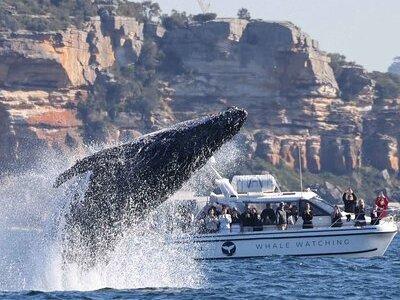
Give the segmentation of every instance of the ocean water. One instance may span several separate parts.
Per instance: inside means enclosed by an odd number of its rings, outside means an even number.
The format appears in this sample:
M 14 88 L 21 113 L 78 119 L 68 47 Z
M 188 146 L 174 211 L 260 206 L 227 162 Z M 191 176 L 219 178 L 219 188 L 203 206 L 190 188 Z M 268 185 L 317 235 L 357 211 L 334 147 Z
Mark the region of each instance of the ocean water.
M 400 299 L 400 236 L 397 236 L 384 256 L 366 259 L 360 258 L 355 259 L 302 257 L 271 257 L 256 259 L 193 262 L 196 267 L 196 272 L 202 273 L 201 280 L 193 286 L 192 278 L 179 278 L 181 287 L 144 287 L 129 289 L 114 289 L 105 287 L 94 291 L 56 291 L 46 292 L 34 290 L 26 291 L 0 292 L 0 298 L 9 299 L 160 299 L 174 298 L 179 299 L 252 299 L 270 298 L 283 299 L 341 299 L 345 298 L 358 299 Z M 160 270 L 154 268 L 153 272 L 157 274 Z M 187 261 L 181 264 L 183 268 L 187 265 Z M 189 280 L 185 287 L 185 279 Z M 136 277 L 138 273 L 131 276 Z

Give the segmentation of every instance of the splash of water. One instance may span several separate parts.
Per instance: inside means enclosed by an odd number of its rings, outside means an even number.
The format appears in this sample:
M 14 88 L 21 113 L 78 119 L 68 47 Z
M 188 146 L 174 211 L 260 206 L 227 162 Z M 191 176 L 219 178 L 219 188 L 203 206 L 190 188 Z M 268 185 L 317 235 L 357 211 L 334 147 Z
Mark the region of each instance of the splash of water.
M 145 222 L 135 226 L 122 236 L 108 260 L 88 270 L 83 269 L 75 263 L 69 263 L 64 260 L 62 254 L 64 245 L 62 237 L 64 225 L 63 218 L 69 207 L 69 203 L 77 190 L 83 194 L 87 180 L 81 178 L 60 189 L 53 189 L 52 184 L 57 175 L 69 166 L 75 157 L 61 159 L 56 156 L 45 154 L 46 159 L 35 169 L 16 176 L 5 177 L 0 182 L 0 224 L 1 228 L 0 233 L 0 290 L 93 290 L 106 287 L 115 288 L 172 287 L 200 287 L 205 280 L 196 261 L 189 258 L 188 250 L 169 242 L 164 229 Z M 234 167 L 234 162 L 241 152 L 233 142 L 223 147 L 216 155 L 218 169 L 224 173 Z M 206 166 L 195 174 L 184 189 L 197 190 L 212 186 L 212 171 Z M 162 218 L 167 218 L 162 208 L 158 212 Z M 173 205 L 170 200 L 166 207 Z

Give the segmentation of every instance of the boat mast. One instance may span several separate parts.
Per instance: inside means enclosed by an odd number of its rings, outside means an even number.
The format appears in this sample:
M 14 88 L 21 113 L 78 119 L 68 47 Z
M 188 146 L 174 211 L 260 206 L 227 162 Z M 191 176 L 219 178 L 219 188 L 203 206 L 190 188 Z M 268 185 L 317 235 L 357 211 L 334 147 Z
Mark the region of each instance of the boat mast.
M 303 189 L 303 184 L 302 169 L 301 152 L 301 148 L 299 144 L 298 148 L 299 162 L 299 167 L 300 183 L 300 190 L 302 193 Z

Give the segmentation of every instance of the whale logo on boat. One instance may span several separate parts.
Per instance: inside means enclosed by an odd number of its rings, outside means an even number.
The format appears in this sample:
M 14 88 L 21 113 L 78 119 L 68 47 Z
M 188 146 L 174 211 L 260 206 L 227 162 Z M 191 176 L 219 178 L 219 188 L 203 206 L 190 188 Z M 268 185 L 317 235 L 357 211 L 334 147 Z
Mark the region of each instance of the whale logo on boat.
M 236 245 L 231 241 L 227 241 L 223 243 L 221 248 L 223 253 L 228 256 L 232 256 L 236 251 Z
M 96 259 L 113 247 L 115 239 L 133 223 L 139 221 L 147 213 L 165 201 L 168 197 L 181 188 L 194 172 L 205 165 L 209 158 L 224 144 L 235 136 L 243 125 L 247 117 L 247 111 L 233 107 L 219 113 L 179 123 L 168 128 L 145 135 L 129 143 L 103 150 L 77 161 L 71 168 L 59 175 L 54 184 L 56 188 L 73 177 L 86 173 L 90 174 L 88 186 L 83 197 L 75 199 L 71 204 L 66 217 L 66 232 L 73 232 L 74 239 L 70 244 L 74 247 L 77 241 L 81 244 L 78 253 L 82 253 L 81 258 Z M 74 253 L 72 258 L 76 260 Z

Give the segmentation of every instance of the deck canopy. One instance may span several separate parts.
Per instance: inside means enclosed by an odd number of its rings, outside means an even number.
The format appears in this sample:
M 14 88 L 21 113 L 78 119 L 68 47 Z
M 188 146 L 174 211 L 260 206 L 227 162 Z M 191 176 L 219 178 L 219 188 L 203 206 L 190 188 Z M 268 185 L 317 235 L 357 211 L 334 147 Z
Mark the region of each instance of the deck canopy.
M 279 186 L 275 178 L 270 174 L 263 175 L 246 175 L 234 176 L 232 180 L 232 184 L 238 194 L 255 193 L 269 193 L 279 191 Z

